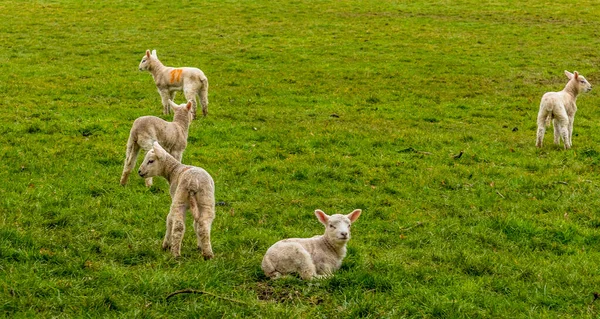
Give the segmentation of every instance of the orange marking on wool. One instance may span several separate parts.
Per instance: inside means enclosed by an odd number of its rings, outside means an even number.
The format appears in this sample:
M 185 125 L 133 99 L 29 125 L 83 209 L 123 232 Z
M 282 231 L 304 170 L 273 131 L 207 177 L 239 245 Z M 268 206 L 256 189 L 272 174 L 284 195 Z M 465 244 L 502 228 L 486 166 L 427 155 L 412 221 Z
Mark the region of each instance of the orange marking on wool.
M 175 69 L 170 72 L 170 83 L 172 84 L 176 82 L 180 82 L 181 78 L 181 75 L 183 70 L 181 69 Z

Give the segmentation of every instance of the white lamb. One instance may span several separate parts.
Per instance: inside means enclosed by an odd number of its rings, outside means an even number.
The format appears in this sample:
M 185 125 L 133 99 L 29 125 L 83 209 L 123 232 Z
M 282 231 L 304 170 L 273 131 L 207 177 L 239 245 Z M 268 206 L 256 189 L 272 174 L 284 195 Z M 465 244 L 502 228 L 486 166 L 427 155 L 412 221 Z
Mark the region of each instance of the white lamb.
M 194 220 L 193 226 L 197 237 L 197 244 L 205 259 L 210 259 L 214 256 L 211 245 L 210 238 L 211 226 L 215 216 L 214 181 L 207 171 L 201 168 L 182 164 L 176 159 L 165 151 L 158 143 L 154 141 L 153 148 L 146 154 L 138 173 L 142 177 L 162 176 L 168 180 L 170 187 L 170 194 L 172 201 L 166 223 L 166 233 L 162 246 L 165 250 L 170 249 L 174 257 L 179 257 L 181 245 L 185 229 L 185 214 L 188 206 L 191 210 Z
M 347 215 L 336 214 L 329 216 L 320 210 L 316 210 L 315 214 L 321 223 L 325 225 L 325 234 L 308 238 L 294 238 L 281 240 L 270 247 L 267 251 L 262 262 L 262 268 L 266 276 L 275 279 L 285 274 L 298 273 L 302 279 L 309 280 L 313 278 L 320 278 L 329 276 L 339 269 L 346 254 L 346 244 L 350 238 L 350 227 L 360 216 L 362 210 L 358 209 Z
M 148 70 L 152 75 L 162 100 L 164 114 L 170 114 L 168 99 L 174 100 L 176 91 L 183 91 L 186 99 L 194 101 L 193 118 L 196 118 L 197 101 L 196 97 L 199 96 L 203 114 L 205 117 L 208 112 L 208 81 L 206 76 L 199 68 L 187 67 L 176 68 L 164 66 L 159 60 L 156 54 L 156 50 L 152 50 L 152 54 L 147 50 L 139 65 L 139 70 L 143 71 Z
M 149 151 L 153 146 L 153 142 L 157 141 L 162 145 L 164 145 L 168 152 L 180 162 L 187 143 L 188 133 L 191 120 L 191 109 L 193 105 L 192 100 L 185 104 L 178 105 L 168 99 L 168 102 L 174 110 L 174 115 L 173 122 L 168 122 L 160 118 L 153 116 L 143 116 L 136 119 L 132 126 L 127 144 L 126 155 L 124 166 L 120 182 L 122 186 L 125 185 L 131 172 L 135 168 L 136 161 L 140 148 Z M 152 177 L 145 179 L 146 186 L 150 187 L 152 184 Z
M 574 117 L 577 110 L 576 101 L 578 94 L 582 92 L 589 92 L 592 88 L 590 83 L 581 75 L 576 71 L 572 73 L 564 71 L 569 80 L 564 89 L 559 92 L 548 92 L 543 95 L 537 119 L 537 126 L 538 124 L 536 146 L 541 148 L 542 146 L 546 126 L 552 118 L 554 126 L 554 143 L 558 145 L 562 137 L 565 149 L 571 148 L 572 144 L 572 138 Z

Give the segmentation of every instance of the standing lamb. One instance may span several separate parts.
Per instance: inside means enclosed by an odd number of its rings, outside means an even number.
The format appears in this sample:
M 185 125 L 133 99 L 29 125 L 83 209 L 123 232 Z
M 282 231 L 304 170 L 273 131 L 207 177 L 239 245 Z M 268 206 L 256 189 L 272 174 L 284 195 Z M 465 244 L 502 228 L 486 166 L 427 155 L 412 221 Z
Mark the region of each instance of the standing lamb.
M 281 240 L 270 247 L 267 251 L 262 262 L 262 268 L 266 276 L 275 279 L 285 274 L 298 273 L 302 279 L 309 280 L 313 278 L 320 278 L 332 275 L 334 271 L 339 269 L 346 254 L 346 245 L 350 238 L 350 225 L 358 219 L 361 213 L 360 208 L 347 215 L 337 214 L 329 216 L 320 210 L 316 210 L 315 214 L 320 222 L 326 227 L 324 235 L 307 238 L 294 238 Z
M 176 68 L 164 66 L 159 60 L 156 54 L 156 49 L 151 52 L 147 50 L 139 65 L 139 70 L 143 71 L 148 70 L 152 75 L 162 100 L 164 114 L 170 114 L 168 99 L 174 100 L 176 91 L 183 91 L 186 99 L 194 102 L 193 116 L 194 120 L 196 117 L 197 101 L 196 97 L 199 96 L 203 114 L 205 117 L 208 112 L 208 80 L 204 73 L 198 68 L 186 67 Z
M 174 110 L 174 115 L 173 122 L 168 122 L 160 118 L 152 116 L 143 116 L 136 119 L 132 126 L 127 144 L 125 163 L 120 181 L 121 185 L 125 185 L 131 172 L 135 168 L 136 160 L 141 147 L 148 152 L 153 147 L 153 142 L 157 141 L 164 146 L 171 155 L 179 161 L 181 161 L 183 153 L 187 145 L 188 132 L 191 119 L 191 109 L 193 105 L 192 100 L 185 104 L 178 105 L 169 99 L 168 102 Z M 152 184 L 152 177 L 145 179 L 146 186 L 150 187 Z
M 158 143 L 154 141 L 153 148 L 146 154 L 138 173 L 142 177 L 163 176 L 169 183 L 172 202 L 166 222 L 166 233 L 162 246 L 165 250 L 170 249 L 174 257 L 179 257 L 181 245 L 185 229 L 185 214 L 188 206 L 191 210 L 194 220 L 193 226 L 197 237 L 197 244 L 205 259 L 210 259 L 214 256 L 211 245 L 210 238 L 211 226 L 215 216 L 214 181 L 207 171 L 201 168 L 182 164 L 176 159 L 165 151 Z
M 554 126 L 554 143 L 558 145 L 562 137 L 565 149 L 570 149 L 572 146 L 572 138 L 574 117 L 577 110 L 576 101 L 578 94 L 582 92 L 589 92 L 592 88 L 590 83 L 581 75 L 575 70 L 574 74 L 565 70 L 565 75 L 570 79 L 563 90 L 559 92 L 548 92 L 543 95 L 537 119 L 537 126 L 538 124 L 536 146 L 542 148 L 546 125 L 552 118 Z

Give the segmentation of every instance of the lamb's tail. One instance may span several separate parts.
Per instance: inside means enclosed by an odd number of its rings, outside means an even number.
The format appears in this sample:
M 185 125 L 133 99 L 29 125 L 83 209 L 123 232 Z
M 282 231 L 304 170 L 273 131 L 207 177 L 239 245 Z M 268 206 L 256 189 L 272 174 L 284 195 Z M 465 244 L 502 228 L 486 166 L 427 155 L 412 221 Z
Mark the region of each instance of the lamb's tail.
M 546 126 L 550 126 L 551 123 L 553 118 L 554 118 L 553 114 L 552 113 L 548 115 L 546 119 Z
M 192 213 L 193 217 L 195 221 L 199 221 L 200 219 L 200 212 L 197 200 L 196 199 L 196 192 L 190 191 L 189 194 L 189 199 L 190 209 Z
M 207 77 L 200 81 L 202 82 L 202 86 L 200 92 L 200 103 L 202 107 L 203 116 L 206 116 L 208 113 L 208 86 L 209 86 Z

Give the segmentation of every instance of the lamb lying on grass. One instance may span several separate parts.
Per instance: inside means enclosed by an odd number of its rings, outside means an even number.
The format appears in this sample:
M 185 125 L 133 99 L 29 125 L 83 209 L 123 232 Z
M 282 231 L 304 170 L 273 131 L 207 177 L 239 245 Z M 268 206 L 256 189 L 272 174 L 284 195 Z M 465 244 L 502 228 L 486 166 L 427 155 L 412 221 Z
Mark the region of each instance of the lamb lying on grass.
M 153 146 L 153 142 L 158 141 L 177 160 L 181 161 L 183 153 L 187 145 L 188 132 L 191 119 L 191 109 L 193 105 L 192 100 L 185 104 L 178 105 L 168 99 L 168 101 L 175 112 L 173 122 L 168 122 L 160 118 L 152 116 L 143 116 L 136 119 L 132 126 L 127 144 L 125 163 L 120 181 L 121 185 L 125 185 L 131 172 L 135 168 L 136 160 L 141 147 L 148 152 Z M 149 188 L 152 184 L 152 178 L 146 178 L 145 183 Z
M 326 227 L 324 235 L 307 238 L 294 238 L 282 240 L 276 243 L 267 250 L 262 262 L 262 268 L 266 276 L 275 279 L 285 274 L 298 273 L 302 279 L 309 280 L 313 278 L 320 278 L 332 275 L 334 271 L 340 268 L 342 261 L 346 254 L 346 244 L 350 238 L 350 225 L 358 219 L 361 213 L 360 208 L 347 215 L 336 214 L 329 216 L 320 210 L 316 210 L 315 214 L 321 223 Z
M 148 70 L 152 75 L 162 100 L 164 115 L 170 113 L 168 100 L 174 100 L 176 91 L 183 91 L 186 99 L 194 101 L 193 118 L 196 118 L 197 101 L 196 97 L 199 96 L 203 114 L 205 117 L 208 112 L 208 80 L 204 73 L 198 68 L 186 67 L 176 68 L 164 66 L 157 57 L 156 50 L 152 50 L 152 54 L 147 50 L 139 65 L 139 70 L 143 71 Z
M 572 73 L 564 71 L 569 80 L 564 89 L 559 92 L 548 92 L 543 95 L 537 119 L 537 126 L 538 124 L 536 146 L 541 148 L 545 132 L 545 128 L 550 119 L 553 119 L 554 129 L 554 143 L 558 145 L 562 137 L 565 149 L 571 148 L 572 144 L 572 138 L 574 117 L 577 110 L 576 101 L 578 94 L 582 92 L 589 92 L 592 88 L 590 83 L 576 71 Z
M 210 259 L 214 256 L 211 245 L 210 238 L 211 226 L 215 216 L 214 182 L 211 176 L 202 168 L 182 164 L 176 159 L 165 151 L 158 143 L 154 141 L 153 148 L 146 155 L 138 172 L 141 177 L 161 176 L 167 179 L 169 183 L 172 202 L 166 223 L 166 233 L 162 246 L 165 250 L 170 249 L 174 257 L 179 257 L 181 245 L 185 229 L 185 214 L 188 206 L 191 210 L 194 220 L 193 226 L 197 236 L 197 244 L 205 259 Z

